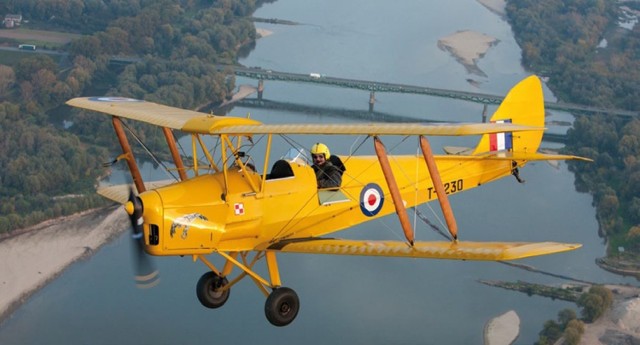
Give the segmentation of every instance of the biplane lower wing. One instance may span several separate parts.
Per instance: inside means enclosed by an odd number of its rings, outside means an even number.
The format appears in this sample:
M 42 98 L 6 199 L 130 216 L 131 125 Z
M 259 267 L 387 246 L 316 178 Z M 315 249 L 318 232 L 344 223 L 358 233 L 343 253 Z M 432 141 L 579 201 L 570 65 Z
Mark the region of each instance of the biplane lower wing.
M 415 242 L 412 248 L 406 242 L 394 241 L 375 241 L 317 238 L 309 238 L 307 239 L 299 239 L 285 240 L 271 245 L 266 249 L 288 253 L 326 254 L 341 255 L 368 256 L 401 257 L 460 260 L 489 261 L 515 260 L 535 256 L 564 252 L 579 248 L 582 244 L 549 242 L 480 242 L 462 241 L 446 242 L 442 241 L 426 242 Z
M 506 151 L 490 152 L 478 154 L 473 154 L 455 153 L 458 152 L 467 152 L 471 149 L 463 148 L 454 148 L 448 147 L 447 156 L 438 157 L 441 159 L 453 159 L 460 160 L 464 159 L 473 160 L 505 160 L 512 161 L 516 160 L 537 161 L 562 160 L 573 160 L 592 161 L 591 159 L 572 155 L 554 154 L 550 154 L 535 152 L 524 152 Z
M 130 191 L 133 190 L 135 191 L 135 186 L 132 184 L 122 184 L 118 185 L 114 185 L 98 188 L 97 193 L 102 196 L 108 199 L 119 203 L 124 204 L 128 201 Z M 159 188 L 170 184 L 175 183 L 175 180 L 164 180 L 160 181 L 145 182 L 144 185 L 147 190 Z

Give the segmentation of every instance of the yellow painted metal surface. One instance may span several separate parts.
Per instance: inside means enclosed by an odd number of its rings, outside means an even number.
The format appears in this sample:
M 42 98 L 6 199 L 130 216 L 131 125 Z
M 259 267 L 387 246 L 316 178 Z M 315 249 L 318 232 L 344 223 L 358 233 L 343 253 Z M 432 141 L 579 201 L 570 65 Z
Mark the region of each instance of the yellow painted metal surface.
M 522 259 L 527 257 L 550 254 L 573 250 L 579 248 L 581 244 L 570 244 L 550 242 L 527 243 L 523 242 L 468 242 L 464 241 L 452 242 L 416 242 L 412 248 L 406 242 L 392 241 L 362 241 L 335 239 L 313 239 L 311 240 L 293 241 L 273 244 L 269 249 L 288 253 L 324 254 L 343 255 L 401 257 L 437 259 L 468 260 L 493 261 Z
M 84 109 L 144 122 L 157 126 L 181 130 L 187 132 L 194 133 L 207 134 L 220 128 L 233 125 L 252 125 L 259 124 L 261 122 L 245 118 L 242 118 L 212 115 L 195 111 L 177 108 L 146 101 L 119 97 L 82 97 L 72 99 L 66 102 L 68 105 Z
M 544 127 L 545 119 L 544 101 L 541 83 L 538 77 L 532 75 L 524 79 L 511 89 L 499 107 L 490 119 L 491 122 L 506 120 L 512 121 L 513 124 L 536 127 Z M 535 131 L 523 132 L 513 136 L 513 151 L 525 153 L 535 153 L 540 145 L 544 131 L 543 129 Z M 489 135 L 483 135 L 474 153 L 479 153 L 489 151 L 490 141 Z
M 271 125 L 267 124 L 257 125 L 243 125 L 222 127 L 218 130 L 210 132 L 210 134 L 227 134 L 242 135 L 265 134 L 306 134 L 329 135 L 418 135 L 441 136 L 463 136 L 487 134 L 486 133 L 544 131 L 544 126 L 527 126 L 512 124 L 473 123 L 439 124 L 409 123 L 360 123 L 332 124 L 322 123 L 320 124 L 287 124 Z
M 311 166 L 300 160 L 288 162 L 294 176 L 270 179 L 266 172 L 268 158 L 261 173 L 253 172 L 237 159 L 236 148 L 226 136 L 268 134 L 266 158 L 270 156 L 271 134 L 319 134 L 414 135 L 418 147 L 418 135 L 483 135 L 476 149 L 456 155 L 435 155 L 430 166 L 438 171 L 443 189 L 439 194 L 452 195 L 511 175 L 514 165 L 522 168 L 529 160 L 576 159 L 580 157 L 564 155 L 545 155 L 537 152 L 544 128 L 544 113 L 540 83 L 534 76 L 515 86 L 492 119 L 500 120 L 509 118 L 514 123 L 454 124 L 431 125 L 419 124 L 299 124 L 267 125 L 245 118 L 221 117 L 134 100 L 113 98 L 79 98 L 68 101 L 69 105 L 199 134 L 213 134 L 221 136 L 223 147 L 216 158 L 225 163 L 213 172 L 201 173 L 197 176 L 168 185 L 144 186 L 148 191 L 140 194 L 144 209 L 143 215 L 146 251 L 154 255 L 198 255 L 271 249 L 289 252 L 434 258 L 476 260 L 508 260 L 530 256 L 554 253 L 579 248 L 577 244 L 541 243 L 522 243 L 424 242 L 411 249 L 404 243 L 389 241 L 378 242 L 331 240 L 307 241 L 397 212 L 377 156 L 341 156 L 346 168 L 340 189 L 333 197 L 326 194 L 335 192 L 317 190 L 315 174 Z M 389 156 L 388 167 L 397 185 L 397 203 L 402 203 L 403 208 L 410 208 L 439 198 L 422 154 Z M 513 133 L 513 150 L 490 151 L 489 135 L 506 131 Z M 120 186 L 102 189 L 101 194 L 124 203 L 128 197 L 128 187 Z M 277 270 L 272 272 L 271 280 L 278 282 Z M 460 238 L 464 239 L 464 229 L 459 229 Z M 275 257 L 269 257 L 270 263 L 275 266 Z
M 159 245 L 149 247 L 152 253 L 158 255 L 176 255 L 222 251 L 239 251 L 252 250 L 260 245 L 293 238 L 318 237 L 396 212 L 376 155 L 347 158 L 343 157 L 347 168 L 340 191 L 340 202 L 321 203 L 315 183 L 315 174 L 310 166 L 297 162 L 289 162 L 295 176 L 265 181 L 263 191 L 255 194 L 247 178 L 260 180 L 262 176 L 255 173 L 229 169 L 227 175 L 229 190 L 225 194 L 223 173 L 207 174 L 182 182 L 159 188 L 141 195 L 145 209 L 145 223 L 162 225 Z M 455 194 L 511 174 L 511 161 L 495 160 L 440 159 L 447 156 L 435 156 L 446 193 Z M 390 166 L 396 178 L 401 199 L 407 208 L 438 198 L 422 157 L 415 155 L 403 156 L 395 156 L 390 161 Z M 221 238 L 214 248 L 215 241 L 191 234 L 191 227 L 183 237 L 172 235 L 169 229 L 178 227 L 185 222 L 185 214 L 195 218 L 193 229 L 215 229 Z M 362 211 L 361 196 L 372 184 L 379 188 L 383 199 L 375 216 Z M 200 217 L 206 219 L 206 227 Z

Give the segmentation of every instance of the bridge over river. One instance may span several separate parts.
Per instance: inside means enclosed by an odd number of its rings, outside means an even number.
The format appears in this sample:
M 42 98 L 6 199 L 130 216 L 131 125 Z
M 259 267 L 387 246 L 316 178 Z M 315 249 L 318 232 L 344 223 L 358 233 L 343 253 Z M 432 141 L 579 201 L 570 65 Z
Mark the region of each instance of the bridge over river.
M 322 84 L 331 86 L 364 90 L 370 92 L 369 103 L 369 110 L 373 111 L 376 92 L 408 93 L 450 98 L 486 104 L 500 104 L 504 97 L 495 95 L 442 89 L 419 86 L 372 81 L 357 80 L 327 76 L 317 73 L 304 74 L 276 71 L 255 67 L 251 68 L 236 66 L 221 66 L 217 67 L 222 70 L 232 70 L 236 75 L 258 80 L 258 98 L 262 100 L 262 94 L 264 90 L 264 81 L 268 80 Z M 545 102 L 545 108 L 581 114 L 592 114 L 599 113 L 627 117 L 636 117 L 640 115 L 638 112 L 616 109 L 606 109 L 574 104 L 549 102 Z

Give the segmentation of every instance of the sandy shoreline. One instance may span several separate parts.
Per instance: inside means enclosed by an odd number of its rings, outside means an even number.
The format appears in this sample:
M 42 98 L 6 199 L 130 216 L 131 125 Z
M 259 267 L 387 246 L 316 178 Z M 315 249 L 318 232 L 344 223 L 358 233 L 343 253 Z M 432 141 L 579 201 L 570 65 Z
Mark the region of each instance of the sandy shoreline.
M 506 14 L 506 0 L 478 0 L 478 2 L 484 6 L 492 12 L 493 12 L 501 16 L 507 15 Z
M 256 28 L 256 32 L 258 36 L 257 38 L 263 38 L 271 35 L 273 32 L 269 30 L 262 28 Z
M 129 222 L 128 218 L 122 207 L 116 206 L 100 209 L 96 209 L 65 217 L 50 220 L 21 231 L 19 235 L 12 236 L 0 241 L 0 307 L 0 322 L 6 318 L 34 293 L 61 274 L 68 267 L 76 261 L 87 258 L 94 254 L 100 247 L 119 235 L 127 229 Z
M 245 98 L 252 94 L 257 92 L 258 91 L 256 87 L 249 85 L 240 85 L 237 91 L 235 92 L 230 100 L 225 101 L 218 106 L 220 108 L 236 102 Z

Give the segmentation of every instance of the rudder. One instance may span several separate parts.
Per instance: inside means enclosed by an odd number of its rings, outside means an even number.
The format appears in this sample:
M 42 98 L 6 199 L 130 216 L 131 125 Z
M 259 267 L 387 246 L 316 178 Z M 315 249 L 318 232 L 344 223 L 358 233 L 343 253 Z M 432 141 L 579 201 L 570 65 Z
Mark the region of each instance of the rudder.
M 537 76 L 533 75 L 521 81 L 512 88 L 491 118 L 491 122 L 510 122 L 514 124 L 540 127 L 544 127 L 545 118 L 544 101 L 541 82 Z M 483 135 L 480 141 L 474 150 L 473 154 L 485 153 L 495 151 L 508 151 L 530 153 L 535 153 L 540 145 L 544 130 L 526 131 L 514 133 L 509 132 L 505 133 L 489 134 Z

